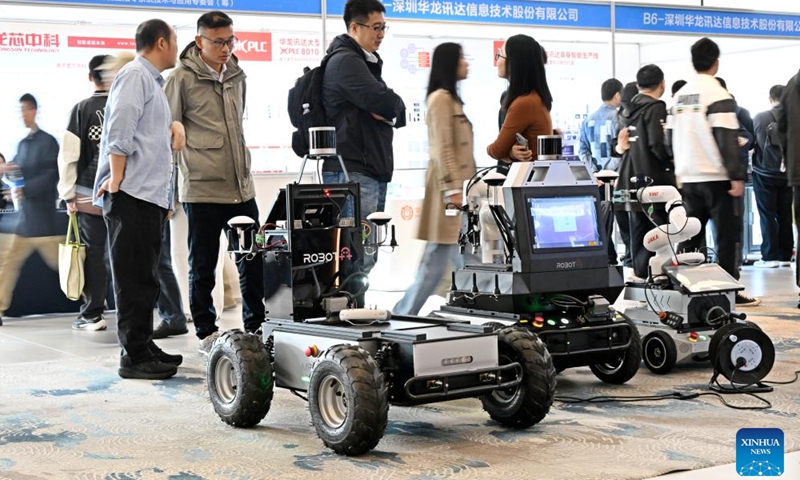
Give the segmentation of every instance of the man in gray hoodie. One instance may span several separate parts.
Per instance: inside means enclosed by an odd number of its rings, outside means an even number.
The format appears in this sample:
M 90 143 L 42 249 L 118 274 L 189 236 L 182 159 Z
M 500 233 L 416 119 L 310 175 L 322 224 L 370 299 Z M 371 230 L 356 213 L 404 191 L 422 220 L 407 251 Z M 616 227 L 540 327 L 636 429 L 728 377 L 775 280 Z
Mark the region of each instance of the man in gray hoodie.
M 230 229 L 226 222 L 233 217 L 243 215 L 258 221 L 259 217 L 250 165 L 250 154 L 245 142 L 242 124 L 245 105 L 246 77 L 233 53 L 236 43 L 232 19 L 222 11 L 204 13 L 197 21 L 197 36 L 180 54 L 180 62 L 167 81 L 165 87 L 173 120 L 182 122 L 186 132 L 186 147 L 177 158 L 179 173 L 179 198 L 187 215 L 189 230 L 189 284 L 190 307 L 200 345 L 200 351 L 207 354 L 219 334 L 216 324 L 217 313 L 213 305 L 212 292 L 215 285 L 215 270 L 218 260 L 221 231 Z M 260 261 L 242 261 L 238 264 L 243 302 L 242 314 L 245 330 L 255 332 L 264 320 L 263 289 L 263 268 Z

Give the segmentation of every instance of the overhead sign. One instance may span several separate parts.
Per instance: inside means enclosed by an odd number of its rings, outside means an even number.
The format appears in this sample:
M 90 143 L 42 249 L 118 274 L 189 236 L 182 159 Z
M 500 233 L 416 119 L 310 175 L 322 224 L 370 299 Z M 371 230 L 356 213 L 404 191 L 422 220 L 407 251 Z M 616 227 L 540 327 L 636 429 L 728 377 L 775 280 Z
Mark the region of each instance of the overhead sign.
M 503 0 L 487 1 L 474 0 L 470 1 L 412 0 L 383 0 L 387 18 L 415 20 L 450 21 L 477 23 L 519 24 L 536 26 L 610 29 L 611 5 L 537 1 L 507 1 Z M 346 0 L 328 0 L 326 9 L 329 16 L 342 15 Z
M 195 10 L 199 11 L 220 10 L 228 12 L 250 12 L 284 14 L 298 14 L 321 15 L 321 2 L 312 0 L 179 0 L 23 0 L 27 3 L 71 4 L 134 7 L 153 9 L 165 8 Z
M 800 37 L 800 16 L 715 10 L 704 10 L 616 5 L 615 10 L 615 28 L 620 31 L 635 31 L 669 33 L 723 34 L 739 36 Z

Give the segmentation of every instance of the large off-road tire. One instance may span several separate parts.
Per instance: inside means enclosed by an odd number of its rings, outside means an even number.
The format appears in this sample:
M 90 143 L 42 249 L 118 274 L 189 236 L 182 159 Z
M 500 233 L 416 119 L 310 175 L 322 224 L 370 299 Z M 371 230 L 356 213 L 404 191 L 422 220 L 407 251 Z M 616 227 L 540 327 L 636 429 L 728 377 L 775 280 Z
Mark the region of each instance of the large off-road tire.
M 359 455 L 369 451 L 377 445 L 385 432 L 388 420 L 388 391 L 383 374 L 378 364 L 369 353 L 357 346 L 347 345 L 338 345 L 328 349 L 314 366 L 311 373 L 308 393 L 309 407 L 313 424 L 318 435 L 325 445 L 339 454 L 350 455 Z
M 210 352 L 207 368 L 208 390 L 215 410 L 224 422 L 236 427 L 251 427 L 256 425 L 268 414 L 273 396 L 274 381 L 270 357 L 259 336 L 232 329 L 222 334 Z
M 632 328 L 632 334 L 629 348 L 604 362 L 596 364 L 590 365 L 590 368 L 596 377 L 606 383 L 621 385 L 633 378 L 638 371 L 642 360 L 642 341 L 637 329 L 630 320 L 625 320 Z
M 480 397 L 483 407 L 489 414 L 492 419 L 505 426 L 520 429 L 527 428 L 541 421 L 549 411 L 554 399 L 556 384 L 556 373 L 552 359 L 545 345 L 538 336 L 526 330 L 513 327 L 508 327 L 498 331 L 499 353 L 499 366 L 517 362 L 523 367 L 523 377 L 521 383 L 511 389 L 497 390 Z M 505 374 L 513 376 L 513 371 Z
M 643 342 L 643 358 L 645 366 L 653 373 L 662 375 L 670 372 L 675 367 L 677 356 L 677 351 L 674 340 L 665 332 L 656 330 L 647 335 Z

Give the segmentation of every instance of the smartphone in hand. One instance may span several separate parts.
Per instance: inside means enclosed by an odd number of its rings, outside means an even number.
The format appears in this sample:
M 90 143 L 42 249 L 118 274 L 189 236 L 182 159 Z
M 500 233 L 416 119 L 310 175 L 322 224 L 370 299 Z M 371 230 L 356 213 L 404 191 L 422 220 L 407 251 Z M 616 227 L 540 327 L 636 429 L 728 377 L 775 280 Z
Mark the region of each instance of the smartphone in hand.
M 519 133 L 516 133 L 516 136 L 517 144 L 527 149 L 529 148 L 529 143 L 527 139 Z

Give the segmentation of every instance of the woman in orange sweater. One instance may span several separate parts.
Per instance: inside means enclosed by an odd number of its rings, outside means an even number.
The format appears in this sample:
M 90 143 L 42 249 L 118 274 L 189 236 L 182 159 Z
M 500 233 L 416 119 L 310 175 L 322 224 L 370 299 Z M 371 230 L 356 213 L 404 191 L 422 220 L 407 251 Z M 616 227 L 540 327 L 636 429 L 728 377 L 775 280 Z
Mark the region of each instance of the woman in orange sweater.
M 544 62 L 545 52 L 539 43 L 528 35 L 516 35 L 509 38 L 496 54 L 498 76 L 505 78 L 510 82 L 504 105 L 507 109 L 507 114 L 496 140 L 486 148 L 488 155 L 502 162 L 509 163 L 515 161 L 533 161 L 537 155 L 537 138 L 541 135 L 551 135 L 553 130 L 550 112 L 552 105 L 552 98 L 547 81 Z M 528 140 L 529 146 L 527 150 L 517 145 L 516 136 L 517 132 Z

